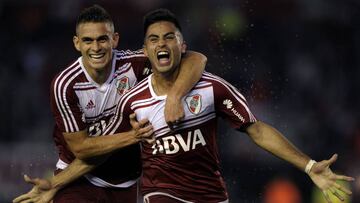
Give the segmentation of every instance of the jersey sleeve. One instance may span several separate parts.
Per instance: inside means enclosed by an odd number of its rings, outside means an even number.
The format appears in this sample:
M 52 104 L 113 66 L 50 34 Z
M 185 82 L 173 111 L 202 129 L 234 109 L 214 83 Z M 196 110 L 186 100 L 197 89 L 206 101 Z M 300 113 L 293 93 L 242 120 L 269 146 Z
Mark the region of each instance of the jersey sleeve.
M 215 105 L 216 111 L 220 116 L 220 117 L 224 118 L 231 123 L 232 127 L 236 128 L 237 130 L 244 131 L 246 127 L 255 122 L 258 121 L 251 111 L 245 98 L 239 91 L 239 90 L 229 83 L 223 79 L 217 76 L 213 76 L 215 80 L 214 85 Z
M 137 79 L 137 81 L 140 81 L 147 77 L 147 76 L 151 74 L 151 64 L 147 57 L 144 54 L 142 49 L 138 49 L 140 50 L 131 51 L 133 50 L 125 50 L 127 51 L 122 50 L 118 52 L 117 53 L 117 54 L 124 62 L 131 63 L 134 73 Z
M 79 100 L 72 87 L 71 83 L 69 84 L 63 81 L 62 75 L 55 77 L 51 84 L 50 96 L 50 100 L 51 108 L 57 126 L 62 132 L 66 132 L 68 133 L 80 131 L 85 129 L 86 125 L 85 121 L 84 114 L 79 104 Z

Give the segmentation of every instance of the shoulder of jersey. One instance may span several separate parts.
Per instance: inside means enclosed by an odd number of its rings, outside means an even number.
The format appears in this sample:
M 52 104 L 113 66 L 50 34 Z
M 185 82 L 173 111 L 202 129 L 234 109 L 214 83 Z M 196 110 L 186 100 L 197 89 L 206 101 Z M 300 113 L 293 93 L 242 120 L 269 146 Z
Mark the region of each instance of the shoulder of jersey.
M 74 79 L 73 75 L 79 75 L 79 73 L 83 72 L 80 65 L 79 59 L 77 59 L 77 60 L 73 62 L 64 69 L 63 69 L 58 73 L 57 73 L 53 79 L 56 80 L 61 77 L 62 79 L 67 78 L 69 79 L 72 78 Z
M 133 93 L 138 94 L 140 89 L 144 90 L 144 89 L 148 88 L 148 78 L 145 78 L 134 86 L 121 97 L 126 97 L 126 95 L 132 95 L 135 94 Z
M 142 49 L 138 49 L 140 50 L 115 50 L 114 52 L 116 57 L 119 58 L 123 58 L 140 57 L 145 57 L 144 53 L 143 53 Z

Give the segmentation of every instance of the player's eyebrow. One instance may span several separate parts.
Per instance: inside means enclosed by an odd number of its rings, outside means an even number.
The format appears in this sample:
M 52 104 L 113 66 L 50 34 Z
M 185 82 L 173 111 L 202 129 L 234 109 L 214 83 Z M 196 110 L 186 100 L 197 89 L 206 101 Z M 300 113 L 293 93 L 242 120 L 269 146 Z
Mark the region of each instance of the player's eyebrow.
M 93 41 L 94 39 L 90 37 L 82 37 L 81 40 L 84 41 Z
M 109 39 L 109 36 L 105 35 L 101 35 L 103 36 L 99 36 L 97 39 L 97 41 L 105 40 Z
M 84 41 L 92 41 L 97 40 L 95 41 L 106 40 L 110 38 L 106 35 L 102 35 L 96 38 L 86 37 L 82 37 L 81 40 Z
M 175 35 L 175 32 L 169 32 L 165 34 L 164 37 L 171 35 Z
M 175 35 L 175 32 L 169 32 L 167 33 L 162 36 L 166 37 L 170 35 Z M 151 35 L 147 36 L 147 38 L 157 37 L 158 39 L 159 35 L 153 34 L 149 34 Z

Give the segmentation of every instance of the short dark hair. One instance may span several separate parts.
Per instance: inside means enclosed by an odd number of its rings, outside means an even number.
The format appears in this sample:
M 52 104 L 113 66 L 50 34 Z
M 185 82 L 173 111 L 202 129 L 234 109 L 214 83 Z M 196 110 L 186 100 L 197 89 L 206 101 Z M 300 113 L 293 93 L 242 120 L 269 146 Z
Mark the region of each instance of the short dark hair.
M 76 25 L 76 29 L 77 28 L 79 24 L 91 22 L 107 22 L 111 24 L 113 27 L 113 21 L 112 19 L 106 10 L 102 7 L 96 4 L 92 6 L 84 9 L 81 12 L 77 19 Z
M 143 25 L 144 23 L 144 35 L 146 35 L 147 30 L 149 26 L 157 22 L 162 21 L 167 21 L 173 23 L 177 29 L 181 32 L 181 27 L 176 17 L 172 12 L 167 9 L 163 8 L 162 8 L 151 11 L 144 16 Z

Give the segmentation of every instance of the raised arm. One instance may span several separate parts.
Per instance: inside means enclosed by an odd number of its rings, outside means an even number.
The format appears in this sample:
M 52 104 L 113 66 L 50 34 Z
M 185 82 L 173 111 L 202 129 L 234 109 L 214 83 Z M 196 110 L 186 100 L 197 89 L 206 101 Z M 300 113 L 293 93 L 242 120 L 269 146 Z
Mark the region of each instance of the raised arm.
M 275 155 L 280 158 L 285 160 L 292 164 L 301 170 L 305 171 L 309 175 L 312 180 L 322 191 L 327 201 L 331 203 L 328 192 L 334 195 L 341 200 L 345 199 L 338 193 L 338 189 L 339 190 L 349 195 L 352 192 L 335 182 L 338 180 L 352 181 L 355 180 L 351 177 L 336 174 L 331 171 L 330 165 L 336 161 L 338 155 L 335 155 L 328 160 L 324 160 L 320 162 L 316 162 L 312 160 L 306 155 L 299 150 L 284 137 L 281 133 L 271 126 L 257 120 L 257 122 L 249 126 L 246 130 L 247 133 L 251 138 L 257 145 Z
M 207 59 L 203 54 L 197 52 L 191 51 L 187 51 L 185 55 L 182 58 L 180 66 L 180 71 L 179 75 L 170 92 L 167 96 L 165 108 L 165 119 L 168 124 L 171 125 L 181 120 L 184 116 L 184 111 L 183 106 L 181 102 L 181 98 L 187 94 L 194 86 L 200 79 L 203 72 L 205 68 Z

